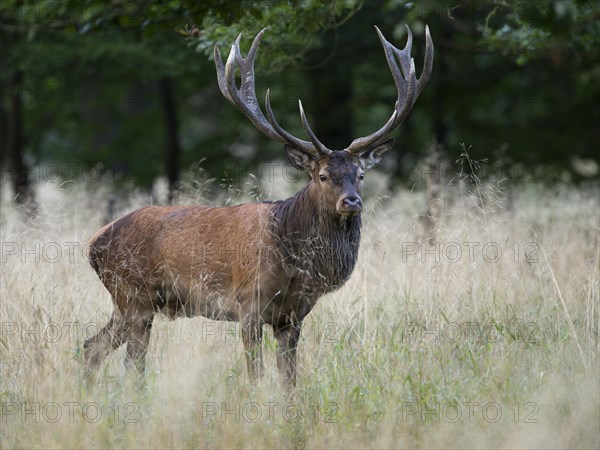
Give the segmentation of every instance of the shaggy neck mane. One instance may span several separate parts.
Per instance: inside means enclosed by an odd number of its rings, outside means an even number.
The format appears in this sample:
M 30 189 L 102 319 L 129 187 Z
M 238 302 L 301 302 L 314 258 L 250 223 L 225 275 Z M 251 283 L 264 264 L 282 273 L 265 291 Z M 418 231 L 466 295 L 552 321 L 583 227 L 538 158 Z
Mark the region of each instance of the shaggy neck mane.
M 293 272 L 295 276 L 303 277 L 312 290 L 320 294 L 339 288 L 350 277 L 357 260 L 360 241 L 361 216 L 342 218 L 321 202 L 314 183 L 310 182 L 291 198 L 275 203 L 273 209 L 273 229 L 289 272 Z

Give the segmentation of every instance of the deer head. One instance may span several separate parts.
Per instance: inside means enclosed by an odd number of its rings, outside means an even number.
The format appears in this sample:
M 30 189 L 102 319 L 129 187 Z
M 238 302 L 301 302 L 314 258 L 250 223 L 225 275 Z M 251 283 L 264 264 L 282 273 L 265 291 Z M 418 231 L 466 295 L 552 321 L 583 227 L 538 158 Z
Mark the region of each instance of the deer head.
M 398 95 L 393 113 L 387 122 L 377 131 L 367 136 L 355 139 L 347 148 L 340 150 L 329 149 L 318 139 L 307 121 L 301 101 L 299 100 L 300 119 L 310 141 L 302 140 L 290 134 L 278 124 L 271 107 L 268 89 L 265 98 L 266 118 L 260 107 L 255 93 L 254 62 L 258 48 L 266 29 L 261 30 L 254 39 L 246 58 L 242 57 L 239 45 L 241 38 L 241 33 L 233 45 L 224 65 L 217 45 L 213 50 L 217 71 L 219 88 L 225 97 L 239 108 L 259 130 L 272 139 L 284 144 L 285 151 L 290 162 L 295 168 L 308 172 L 311 178 L 312 187 L 318 194 L 322 204 L 328 206 L 332 212 L 345 217 L 359 214 L 362 210 L 362 202 L 360 192 L 365 171 L 377 165 L 385 154 L 392 148 L 394 140 L 387 137 L 402 124 L 431 75 L 433 59 L 433 45 L 428 27 L 426 27 L 426 53 L 421 78 L 416 78 L 414 61 L 410 56 L 412 44 L 412 34 L 407 25 L 408 37 L 405 48 L 401 50 L 395 47 L 386 40 L 379 29 L 375 27 L 384 49 L 385 55 L 396 86 Z M 240 73 L 241 85 L 239 89 L 236 84 L 235 73 L 236 65 Z

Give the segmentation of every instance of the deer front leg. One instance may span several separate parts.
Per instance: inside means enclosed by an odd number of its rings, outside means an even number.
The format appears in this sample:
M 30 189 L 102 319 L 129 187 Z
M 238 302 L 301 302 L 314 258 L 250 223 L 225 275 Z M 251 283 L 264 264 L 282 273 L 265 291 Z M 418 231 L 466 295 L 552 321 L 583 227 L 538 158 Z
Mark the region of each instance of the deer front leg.
M 260 377 L 262 377 L 264 370 L 262 355 L 262 322 L 257 318 L 252 315 L 248 315 L 241 321 L 241 330 L 243 342 L 246 354 L 249 378 L 252 383 L 256 383 Z
M 284 386 L 293 388 L 296 384 L 296 351 L 300 335 L 301 326 L 301 322 L 295 322 L 297 323 L 287 324 L 281 327 L 274 327 L 274 334 L 277 341 L 277 364 Z

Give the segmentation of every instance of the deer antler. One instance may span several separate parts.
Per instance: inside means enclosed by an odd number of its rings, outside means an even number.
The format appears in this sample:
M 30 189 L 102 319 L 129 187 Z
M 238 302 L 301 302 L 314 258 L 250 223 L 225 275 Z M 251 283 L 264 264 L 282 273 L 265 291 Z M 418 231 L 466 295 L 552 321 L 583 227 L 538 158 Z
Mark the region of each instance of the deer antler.
M 214 48 L 214 55 L 219 87 L 224 96 L 233 103 L 247 116 L 257 129 L 272 139 L 282 143 L 288 144 L 312 156 L 319 157 L 331 152 L 331 150 L 324 146 L 317 138 L 307 122 L 301 103 L 299 105 L 300 113 L 303 125 L 309 137 L 310 141 L 301 140 L 290 134 L 278 124 L 271 108 L 268 89 L 265 98 L 265 103 L 268 120 L 263 113 L 258 102 L 255 91 L 254 62 L 259 45 L 266 29 L 262 29 L 256 36 L 246 57 L 242 57 L 239 45 L 241 38 L 241 33 L 237 38 L 224 65 L 217 44 Z M 236 87 L 235 70 L 236 64 L 239 69 L 241 80 L 240 90 Z
M 346 150 L 352 153 L 357 154 L 379 142 L 401 125 L 411 109 L 430 77 L 432 69 L 434 49 L 428 26 L 426 26 L 426 51 L 422 73 L 420 78 L 416 80 L 414 61 L 410 56 L 412 44 L 412 35 L 410 28 L 406 26 L 408 33 L 407 43 L 404 49 L 400 50 L 386 40 L 377 26 L 375 28 L 384 48 L 386 58 L 394 80 L 398 93 L 395 109 L 390 118 L 382 128 L 368 136 L 355 139 Z M 400 68 L 396 60 L 396 56 L 400 62 Z
M 214 55 L 219 87 L 224 96 L 241 110 L 259 130 L 272 139 L 292 146 L 315 157 L 324 156 L 332 151 L 319 141 L 308 123 L 300 100 L 299 107 L 302 123 L 310 141 L 302 140 L 292 135 L 280 126 L 276 120 L 270 104 L 269 89 L 265 95 L 266 118 L 260 107 L 255 93 L 254 62 L 259 45 L 266 29 L 262 29 L 256 36 L 246 57 L 242 57 L 239 45 L 241 38 L 241 33 L 233 44 L 225 65 L 223 63 L 217 44 L 214 48 Z M 375 27 L 384 49 L 385 55 L 397 89 L 398 94 L 394 112 L 381 129 L 367 136 L 355 139 L 345 150 L 356 155 L 381 141 L 402 124 L 430 77 L 432 69 L 434 49 L 429 29 L 426 25 L 426 51 L 421 78 L 416 78 L 414 61 L 411 57 L 412 35 L 410 28 L 406 26 L 408 33 L 407 43 L 404 49 L 400 50 L 387 41 L 379 29 Z M 240 72 L 241 86 L 237 88 L 235 77 L 236 64 Z

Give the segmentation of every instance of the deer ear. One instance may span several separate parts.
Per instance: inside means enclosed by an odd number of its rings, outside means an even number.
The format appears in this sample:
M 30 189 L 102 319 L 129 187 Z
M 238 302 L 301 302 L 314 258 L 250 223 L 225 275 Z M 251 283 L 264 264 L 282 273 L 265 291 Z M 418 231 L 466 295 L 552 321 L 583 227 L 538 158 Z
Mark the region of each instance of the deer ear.
M 379 164 L 384 154 L 389 151 L 392 147 L 394 143 L 394 139 L 392 138 L 384 142 L 361 152 L 359 156 L 364 170 L 367 170 Z
M 316 163 L 316 159 L 312 156 L 296 148 L 289 145 L 285 145 L 285 151 L 289 161 L 295 168 L 302 171 L 306 171 L 310 173 L 314 168 Z

